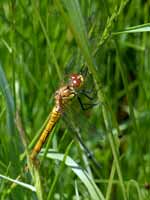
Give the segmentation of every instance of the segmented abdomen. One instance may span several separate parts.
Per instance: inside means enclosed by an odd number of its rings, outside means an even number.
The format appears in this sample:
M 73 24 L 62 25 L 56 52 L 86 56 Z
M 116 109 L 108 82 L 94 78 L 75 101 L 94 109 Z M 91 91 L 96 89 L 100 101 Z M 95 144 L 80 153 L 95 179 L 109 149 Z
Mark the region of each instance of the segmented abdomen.
M 40 137 L 33 150 L 32 151 L 30 158 L 33 160 L 35 160 L 35 159 L 37 155 L 40 151 L 42 147 L 45 142 L 45 141 L 48 136 L 52 131 L 53 128 L 59 119 L 61 114 L 58 110 L 56 106 L 55 106 L 52 111 L 50 117 L 50 118 L 47 124 Z

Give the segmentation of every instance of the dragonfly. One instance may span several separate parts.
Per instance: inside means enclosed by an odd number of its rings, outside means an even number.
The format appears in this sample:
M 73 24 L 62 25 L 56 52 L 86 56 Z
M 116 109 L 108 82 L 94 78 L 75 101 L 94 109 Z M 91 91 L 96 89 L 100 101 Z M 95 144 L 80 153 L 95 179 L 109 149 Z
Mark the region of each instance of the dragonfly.
M 84 86 L 86 75 L 87 77 L 88 70 L 89 69 L 85 68 L 81 70 L 80 73 L 75 73 L 68 75 L 68 82 L 58 89 L 55 93 L 54 100 L 55 98 L 55 103 L 50 115 L 49 119 L 46 126 L 40 136 L 31 153 L 30 158 L 33 161 L 35 161 L 38 154 L 41 150 L 47 138 L 50 134 L 58 121 L 61 117 L 65 109 L 66 105 L 70 102 L 76 97 L 77 97 L 82 109 L 85 110 L 86 110 L 98 104 L 83 104 L 79 95 L 80 94 L 84 95 L 86 97 L 91 100 L 92 100 L 92 97 L 89 96 L 89 93 L 91 93 L 91 91 L 86 91 L 83 89 L 81 89 L 83 85 Z

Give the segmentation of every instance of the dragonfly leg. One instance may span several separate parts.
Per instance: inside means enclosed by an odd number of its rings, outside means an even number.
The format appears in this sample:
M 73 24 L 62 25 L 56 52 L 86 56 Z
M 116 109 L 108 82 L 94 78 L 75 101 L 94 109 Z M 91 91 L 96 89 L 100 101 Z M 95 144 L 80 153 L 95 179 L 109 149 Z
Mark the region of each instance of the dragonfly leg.
M 81 98 L 79 96 L 77 97 L 79 102 L 82 109 L 83 110 L 87 110 L 97 105 L 98 105 L 98 103 L 90 104 L 86 103 L 82 103 Z
M 83 91 L 79 91 L 79 94 L 81 94 L 88 98 L 90 100 L 94 100 L 94 97 L 89 96 L 86 92 L 82 90 Z
M 76 130 L 75 135 L 76 133 L 76 136 L 79 141 L 79 142 L 83 148 L 85 152 L 86 153 L 88 158 L 93 162 L 98 169 L 100 169 L 102 166 L 99 164 L 94 156 L 93 152 L 90 151 L 87 147 L 83 141 L 79 132 L 79 130 Z
M 87 76 L 88 72 L 88 67 L 84 66 L 86 65 L 84 63 L 80 71 L 80 74 L 85 78 Z
M 92 81 L 90 88 L 86 89 L 88 88 L 84 88 L 79 91 L 79 93 L 84 93 L 84 94 L 92 96 L 94 98 L 98 97 L 97 96 L 97 92 L 99 91 L 96 90 L 94 82 Z
M 89 89 L 91 90 L 81 90 L 79 91 L 83 92 L 87 94 L 89 94 L 93 93 L 93 88 Z

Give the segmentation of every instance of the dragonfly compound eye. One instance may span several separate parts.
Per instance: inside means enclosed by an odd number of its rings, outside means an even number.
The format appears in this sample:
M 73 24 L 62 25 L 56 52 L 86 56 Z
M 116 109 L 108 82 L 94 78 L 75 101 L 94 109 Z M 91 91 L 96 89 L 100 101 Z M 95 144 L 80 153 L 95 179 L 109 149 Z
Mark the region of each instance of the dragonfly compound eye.
M 80 88 L 82 85 L 84 81 L 84 79 L 82 75 L 80 74 L 73 74 L 70 76 L 70 80 L 72 87 L 76 88 Z

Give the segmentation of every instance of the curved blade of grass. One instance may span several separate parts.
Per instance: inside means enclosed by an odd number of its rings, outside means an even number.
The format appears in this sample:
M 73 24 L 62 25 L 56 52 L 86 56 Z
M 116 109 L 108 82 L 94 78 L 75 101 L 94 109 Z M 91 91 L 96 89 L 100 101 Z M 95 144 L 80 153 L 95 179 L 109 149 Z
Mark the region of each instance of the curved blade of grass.
M 26 183 L 19 181 L 15 179 L 10 178 L 6 176 L 0 174 L 0 178 L 2 178 L 6 180 L 10 181 L 23 187 L 35 192 L 36 191 L 35 187 Z
M 7 108 L 7 124 L 9 132 L 9 133 L 13 133 L 14 131 L 14 115 L 15 109 L 13 97 L 12 97 L 8 82 L 6 78 L 5 73 L 0 63 L 0 88 L 6 100 Z
M 85 24 L 83 19 L 79 3 L 77 0 L 76 1 L 72 0 L 69 1 L 65 0 L 59 1 L 61 0 L 57 0 L 55 1 L 65 20 L 67 25 L 68 25 L 72 32 L 75 38 L 78 45 L 79 46 L 91 72 L 93 71 L 92 68 L 94 67 L 93 62 L 92 56 L 89 50 L 88 36 L 87 35 L 86 29 L 84 24 Z M 63 6 L 64 5 L 67 11 L 67 13 L 64 11 Z
M 146 32 L 150 32 L 150 23 L 145 23 L 147 24 L 143 24 L 135 26 L 129 27 L 126 29 L 122 31 L 117 32 L 113 32 L 112 35 L 117 35 L 127 33 L 137 33 Z
M 112 151 L 116 163 L 116 167 L 121 185 L 122 190 L 124 198 L 126 200 L 126 194 L 120 167 L 119 163 L 119 159 L 117 153 L 116 145 L 110 131 L 111 124 L 110 120 L 113 118 L 112 114 L 108 113 L 108 109 L 106 105 L 107 104 L 109 105 L 108 101 L 102 89 L 102 85 L 101 80 L 100 81 L 98 75 L 96 68 L 96 64 L 95 66 L 94 60 L 90 51 L 86 30 L 84 24 L 85 24 L 82 15 L 80 7 L 78 0 L 69 0 L 71 1 L 63 0 L 56 0 L 57 5 L 63 16 L 68 26 L 70 27 L 78 45 L 79 46 L 87 64 L 89 68 L 89 70 L 93 75 L 96 84 L 96 88 L 98 92 L 98 97 L 100 102 L 103 102 L 105 106 L 102 108 L 105 125 L 107 127 L 107 131 L 109 136 L 109 141 Z M 119 13 L 123 8 L 127 1 L 122 1 L 120 9 Z M 64 6 L 66 10 L 65 11 L 63 7 L 64 4 Z M 63 3 L 63 5 L 62 6 L 62 1 Z
M 142 200 L 143 199 L 142 196 L 140 188 L 137 182 L 138 181 L 132 180 L 131 179 L 128 183 L 127 187 L 127 191 L 128 195 L 129 195 L 131 187 L 135 187 L 136 191 L 137 189 L 137 194 L 139 198 L 139 200 Z
M 75 183 L 75 188 L 76 200 L 80 200 L 78 189 L 78 186 L 76 180 Z
M 95 200 L 105 200 L 104 196 L 103 195 L 99 189 L 96 185 L 92 177 L 76 163 L 73 159 L 68 156 L 67 156 L 65 160 L 65 164 L 72 169 L 73 172 L 79 177 L 82 182 L 87 188 L 90 194 L 92 199 Z M 58 153 L 53 151 L 50 152 L 48 152 L 46 156 L 48 157 L 46 158 L 61 160 L 59 161 L 64 161 L 64 156 L 66 155 Z M 41 156 L 43 156 L 43 153 L 40 153 Z

